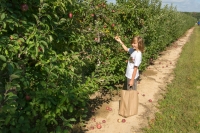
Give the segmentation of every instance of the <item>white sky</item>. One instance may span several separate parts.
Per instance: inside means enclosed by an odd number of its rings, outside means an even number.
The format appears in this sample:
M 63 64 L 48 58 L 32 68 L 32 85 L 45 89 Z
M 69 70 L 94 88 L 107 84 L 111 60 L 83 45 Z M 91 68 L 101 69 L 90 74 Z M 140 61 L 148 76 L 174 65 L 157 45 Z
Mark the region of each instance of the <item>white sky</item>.
M 194 12 L 200 12 L 200 0 L 161 0 L 162 2 L 162 4 L 163 6 L 167 4 L 169 5 L 173 4 L 172 5 L 177 8 L 178 11 Z M 106 0 L 109 2 L 115 3 L 115 0 Z

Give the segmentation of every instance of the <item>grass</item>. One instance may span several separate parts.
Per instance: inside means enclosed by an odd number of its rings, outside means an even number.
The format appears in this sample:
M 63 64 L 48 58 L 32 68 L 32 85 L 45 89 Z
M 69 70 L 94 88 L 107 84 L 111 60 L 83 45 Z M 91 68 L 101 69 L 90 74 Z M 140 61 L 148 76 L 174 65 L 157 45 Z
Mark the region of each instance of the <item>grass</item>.
M 175 76 L 174 80 L 167 86 L 167 93 L 165 94 L 163 99 L 159 101 L 159 108 L 160 112 L 156 114 L 155 120 L 149 120 L 150 127 L 144 129 L 144 133 L 200 133 L 200 36 L 200 26 L 196 26 L 193 33 L 190 38 L 189 42 L 184 45 L 183 50 L 177 63 L 175 70 L 174 69 Z

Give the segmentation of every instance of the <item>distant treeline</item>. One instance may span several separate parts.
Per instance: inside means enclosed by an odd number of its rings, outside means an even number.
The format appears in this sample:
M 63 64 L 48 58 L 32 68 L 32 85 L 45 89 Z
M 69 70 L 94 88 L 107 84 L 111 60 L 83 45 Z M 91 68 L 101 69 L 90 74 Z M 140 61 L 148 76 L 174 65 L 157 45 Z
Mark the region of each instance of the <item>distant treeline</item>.
M 190 15 L 196 18 L 197 18 L 198 21 L 200 21 L 200 12 L 183 12 Z

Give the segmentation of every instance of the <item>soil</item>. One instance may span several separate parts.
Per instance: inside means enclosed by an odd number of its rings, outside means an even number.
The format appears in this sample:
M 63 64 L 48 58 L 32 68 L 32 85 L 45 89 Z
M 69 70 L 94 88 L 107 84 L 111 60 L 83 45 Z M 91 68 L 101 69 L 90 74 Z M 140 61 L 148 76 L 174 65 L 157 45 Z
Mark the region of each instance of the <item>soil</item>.
M 120 89 L 122 89 L 122 85 L 115 86 L 119 89 L 111 94 L 106 92 L 103 96 L 102 92 L 98 92 L 91 97 L 91 99 L 97 99 L 97 97 L 100 99 L 104 99 L 100 107 L 95 109 L 93 113 L 89 119 L 85 123 L 84 129 L 80 130 L 73 130 L 77 133 L 79 132 L 83 133 L 142 133 L 142 128 L 149 127 L 148 123 L 151 121 L 154 121 L 155 113 L 159 111 L 157 107 L 158 107 L 158 100 L 161 99 L 163 95 L 166 91 L 166 86 L 174 78 L 173 70 L 176 66 L 176 63 L 179 57 L 183 47 L 189 39 L 189 38 L 192 33 L 194 28 L 190 28 L 184 35 L 178 39 L 168 47 L 167 47 L 165 51 L 161 52 L 159 57 L 155 60 L 154 60 L 152 65 L 148 66 L 146 70 L 140 75 L 140 81 L 138 84 L 138 93 L 139 99 L 138 114 L 127 118 L 124 118 L 118 114 L 120 95 Z M 99 130 L 96 125 L 101 123 L 101 127 Z M 123 123 L 121 120 L 123 119 L 127 120 Z M 148 102 L 150 98 L 153 102 Z M 105 120 L 104 123 L 101 121 Z

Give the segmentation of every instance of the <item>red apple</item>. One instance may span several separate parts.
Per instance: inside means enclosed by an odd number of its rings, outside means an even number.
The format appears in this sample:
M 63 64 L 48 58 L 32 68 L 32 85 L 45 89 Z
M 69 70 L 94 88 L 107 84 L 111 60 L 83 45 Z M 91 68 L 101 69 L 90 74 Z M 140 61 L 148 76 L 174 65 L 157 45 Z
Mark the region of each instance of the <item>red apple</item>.
M 151 98 L 150 100 L 149 98 L 149 102 L 152 102 Z
M 109 110 L 109 107 L 107 105 L 106 110 Z
M 127 121 L 124 119 L 122 119 L 122 123 L 125 123 Z
M 40 52 L 42 52 L 43 51 L 41 47 L 39 45 L 38 50 Z
M 31 100 L 30 96 L 28 95 L 27 94 L 25 98 L 27 101 Z
M 116 25 L 113 23 L 112 26 L 113 27 Z
M 70 12 L 69 14 L 69 18 L 72 18 L 73 16 L 74 15 Z
M 29 7 L 28 6 L 27 4 L 22 4 L 21 7 L 22 12 L 23 11 L 27 11 Z
M 93 130 L 94 130 L 94 126 L 91 126 L 90 129 Z
M 141 95 L 144 96 L 145 96 L 145 94 Z
M 98 124 L 96 125 L 98 129 L 101 129 L 102 128 L 101 124 Z
M 112 108 L 109 108 L 109 111 L 112 111 Z
M 106 120 L 102 120 L 102 123 L 106 123 Z

